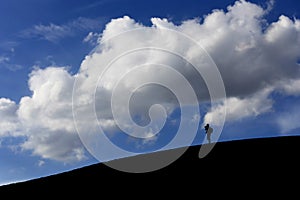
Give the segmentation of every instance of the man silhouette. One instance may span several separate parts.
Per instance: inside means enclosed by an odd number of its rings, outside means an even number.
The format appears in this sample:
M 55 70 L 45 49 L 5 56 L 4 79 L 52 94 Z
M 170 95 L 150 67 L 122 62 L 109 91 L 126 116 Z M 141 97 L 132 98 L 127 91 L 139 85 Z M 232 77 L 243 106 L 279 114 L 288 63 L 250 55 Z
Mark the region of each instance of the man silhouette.
M 204 128 L 205 128 L 206 133 L 208 142 L 211 143 L 211 135 L 213 131 L 213 129 L 208 125 L 210 124 L 206 124 Z

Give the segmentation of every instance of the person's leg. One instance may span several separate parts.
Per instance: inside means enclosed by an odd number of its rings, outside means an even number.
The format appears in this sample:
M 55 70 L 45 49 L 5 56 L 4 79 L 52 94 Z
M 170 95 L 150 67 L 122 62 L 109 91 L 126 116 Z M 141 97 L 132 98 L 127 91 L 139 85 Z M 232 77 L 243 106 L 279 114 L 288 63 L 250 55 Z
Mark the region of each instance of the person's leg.
M 207 139 L 210 144 L 211 142 L 211 136 L 210 138 L 211 134 L 207 133 Z

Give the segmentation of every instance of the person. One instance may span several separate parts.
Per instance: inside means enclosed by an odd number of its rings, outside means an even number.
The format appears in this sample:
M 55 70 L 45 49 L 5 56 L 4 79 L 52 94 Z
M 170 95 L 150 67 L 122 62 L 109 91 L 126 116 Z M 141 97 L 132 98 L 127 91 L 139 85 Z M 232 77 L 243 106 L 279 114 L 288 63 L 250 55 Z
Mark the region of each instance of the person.
M 209 124 L 206 124 L 204 128 L 205 128 L 207 139 L 210 144 L 211 142 L 211 135 L 213 131 L 213 130 L 210 126 Z

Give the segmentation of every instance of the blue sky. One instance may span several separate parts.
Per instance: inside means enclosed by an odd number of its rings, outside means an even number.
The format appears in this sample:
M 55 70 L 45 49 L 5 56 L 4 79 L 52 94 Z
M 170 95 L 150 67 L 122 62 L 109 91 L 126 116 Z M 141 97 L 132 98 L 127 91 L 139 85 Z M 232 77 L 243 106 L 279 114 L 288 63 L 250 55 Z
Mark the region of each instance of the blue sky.
M 299 135 L 300 99 L 300 73 L 299 69 L 300 53 L 300 4 L 297 0 L 253 1 L 218 1 L 200 0 L 171 1 L 159 0 L 146 1 L 130 0 L 75 1 L 47 0 L 43 1 L 33 0 L 21 1 L 11 0 L 1 2 L 0 13 L 0 184 L 25 180 L 57 173 L 98 162 L 93 155 L 104 149 L 89 146 L 85 134 L 90 131 L 93 137 L 98 138 L 97 133 L 93 131 L 95 121 L 89 121 L 92 108 L 87 105 L 82 110 L 78 103 L 90 96 L 89 90 L 97 83 L 94 103 L 98 122 L 110 140 L 129 151 L 140 152 L 156 150 L 167 144 L 174 138 L 180 122 L 196 121 L 199 126 L 193 144 L 200 144 L 205 141 L 202 125 L 209 122 L 215 127 L 222 127 L 220 141 L 265 137 Z M 183 73 L 187 79 L 191 81 L 199 102 L 200 113 L 196 113 L 193 118 L 180 118 L 181 113 L 175 95 L 161 88 L 153 87 L 140 89 L 130 105 L 132 115 L 138 124 L 147 125 L 149 121 L 148 110 L 153 103 L 158 103 L 166 106 L 167 122 L 159 134 L 151 138 L 142 138 L 156 131 L 154 126 L 137 140 L 121 132 L 113 121 L 110 101 L 105 98 L 112 94 L 112 86 L 123 71 L 118 66 L 145 66 L 146 75 L 156 81 L 166 80 L 178 88 L 182 86 L 167 74 L 153 71 L 154 63 L 169 65 Z M 192 76 L 193 72 L 182 68 L 178 63 L 189 67 L 197 53 L 211 58 L 219 70 L 224 84 L 227 99 L 226 104 L 221 100 L 217 102 L 215 107 L 210 107 L 208 91 L 201 78 Z M 156 46 L 167 48 L 169 53 L 159 52 L 152 50 L 119 57 L 111 67 L 117 67 L 100 80 L 101 64 L 118 57 L 122 53 L 142 46 L 149 45 L 148 41 L 153 41 Z M 123 89 L 142 82 L 147 78 L 135 73 L 135 77 L 124 80 Z M 163 26 L 179 32 L 188 37 L 166 31 L 164 36 L 158 35 Z M 193 38 L 205 51 L 193 53 L 191 49 L 197 48 L 188 38 Z M 116 108 L 121 112 L 124 105 L 121 98 L 116 101 Z M 105 158 L 114 158 L 119 156 L 106 149 Z M 222 125 L 222 111 L 227 108 L 226 122 Z M 190 59 L 186 61 L 174 56 L 174 52 Z M 124 115 L 120 117 L 121 123 L 127 125 Z M 72 102 L 72 94 L 75 90 L 76 100 Z M 142 30 L 130 34 L 136 27 Z M 75 122 L 73 118 L 72 105 L 75 110 Z M 152 30 L 153 34 L 148 35 L 147 30 Z M 151 54 L 153 66 L 149 65 Z M 190 105 L 193 110 L 199 105 Z M 131 125 L 127 130 L 133 130 Z

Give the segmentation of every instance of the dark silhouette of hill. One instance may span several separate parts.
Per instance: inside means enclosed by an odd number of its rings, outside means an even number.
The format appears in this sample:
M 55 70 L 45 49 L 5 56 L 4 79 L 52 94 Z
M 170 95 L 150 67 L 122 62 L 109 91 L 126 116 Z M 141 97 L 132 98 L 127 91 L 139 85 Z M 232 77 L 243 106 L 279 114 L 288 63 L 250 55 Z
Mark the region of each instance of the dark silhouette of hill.
M 147 197 L 163 192 L 168 194 L 203 195 L 214 195 L 226 187 L 227 192 L 247 191 L 244 196 L 254 192 L 268 191 L 271 186 L 270 194 L 286 188 L 290 189 L 287 195 L 292 193 L 294 186 L 299 185 L 300 171 L 299 157 L 300 149 L 300 136 L 287 136 L 283 137 L 264 138 L 241 140 L 217 143 L 214 148 L 206 157 L 199 159 L 198 156 L 200 146 L 191 146 L 187 150 L 180 158 L 165 168 L 155 171 L 147 173 L 128 173 L 115 170 L 101 163 L 50 176 L 8 185 L 0 186 L 0 194 L 8 193 L 11 195 L 31 195 L 41 191 L 44 197 L 48 195 L 57 195 L 58 198 L 62 195 L 70 195 L 74 196 L 81 195 L 108 195 L 112 197 L 124 196 L 128 197 L 137 195 L 139 190 Z M 163 152 L 153 153 L 159 157 Z M 140 155 L 146 158 L 152 154 L 147 155 Z

